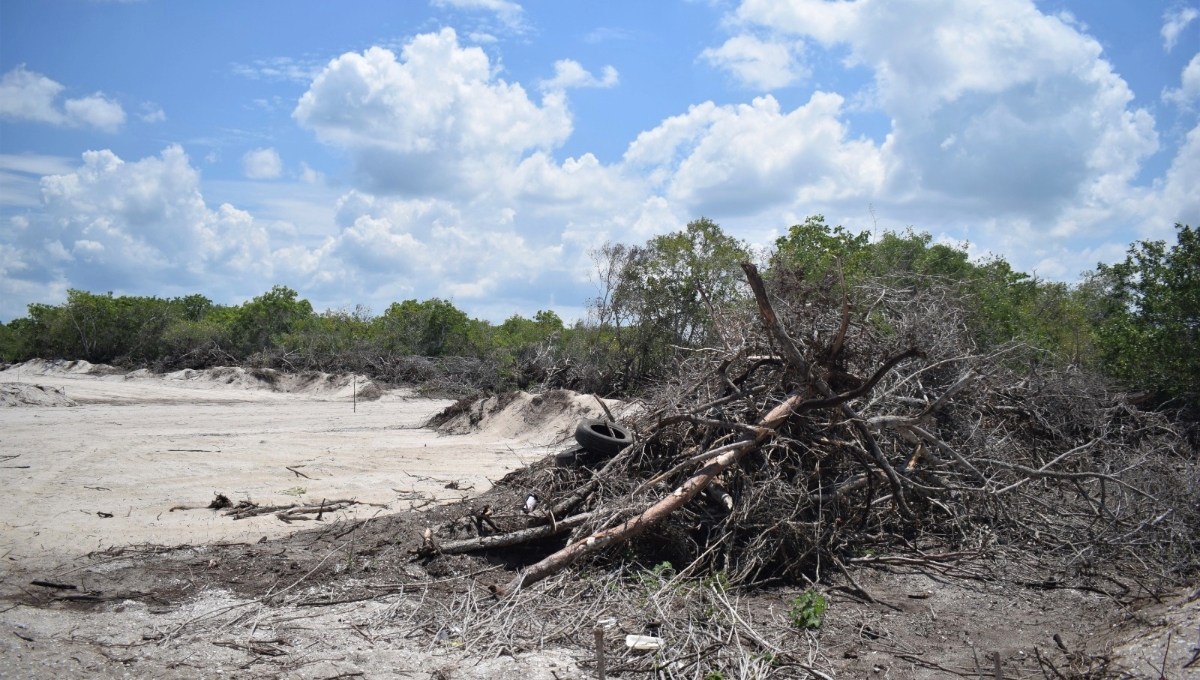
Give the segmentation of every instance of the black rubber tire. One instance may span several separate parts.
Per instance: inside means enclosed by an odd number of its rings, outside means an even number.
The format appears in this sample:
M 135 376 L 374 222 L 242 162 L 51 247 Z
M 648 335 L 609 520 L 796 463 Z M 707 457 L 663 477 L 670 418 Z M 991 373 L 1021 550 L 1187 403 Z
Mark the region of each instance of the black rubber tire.
M 581 447 L 577 445 L 573 445 L 555 454 L 555 464 L 559 467 L 576 467 L 582 462 L 582 458 L 586 456 L 587 452 Z
M 634 442 L 634 433 L 628 428 L 620 424 L 601 419 L 590 419 L 581 421 L 576 428 L 575 438 L 579 445 L 590 452 L 603 456 L 611 456 L 615 455 Z

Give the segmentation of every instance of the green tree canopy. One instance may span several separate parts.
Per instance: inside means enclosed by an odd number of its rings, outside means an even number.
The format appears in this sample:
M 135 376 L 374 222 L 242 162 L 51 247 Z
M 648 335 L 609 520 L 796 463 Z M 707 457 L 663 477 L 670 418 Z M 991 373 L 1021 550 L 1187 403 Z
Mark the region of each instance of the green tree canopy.
M 392 349 L 425 356 L 438 356 L 467 353 L 471 346 L 472 324 L 468 315 L 448 301 L 438 298 L 434 298 L 421 302 L 413 299 L 391 304 L 376 322 L 376 333 L 384 340 L 384 345 Z
M 1107 371 L 1133 385 L 1152 387 L 1168 397 L 1181 397 L 1193 404 L 1200 402 L 1200 230 L 1177 223 L 1177 243 L 1169 248 L 1164 241 L 1139 241 L 1130 246 L 1125 261 L 1112 265 L 1100 264 L 1089 282 L 1099 290 L 1102 304 L 1098 312 L 1098 342 Z

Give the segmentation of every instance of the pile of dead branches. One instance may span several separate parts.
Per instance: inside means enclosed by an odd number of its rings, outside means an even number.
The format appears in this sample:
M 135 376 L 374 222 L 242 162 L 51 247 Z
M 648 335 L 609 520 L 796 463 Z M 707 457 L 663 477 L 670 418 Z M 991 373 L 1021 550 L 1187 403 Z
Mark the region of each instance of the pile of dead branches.
M 743 265 L 751 294 L 744 309 L 714 310 L 723 347 L 694 351 L 634 423 L 639 441 L 593 468 L 535 466 L 504 481 L 517 492 L 534 494 L 544 502 L 514 527 L 477 522 L 478 535 L 458 539 L 449 526 L 426 533 L 425 554 L 500 548 L 566 535 L 566 545 L 526 569 L 496 593 L 509 595 L 582 559 L 613 558 L 615 546 L 627 544 L 648 562 L 666 558 L 683 574 L 718 574 L 734 585 L 779 578 L 796 583 L 822 570 L 846 572 L 846 565 L 888 554 L 993 556 L 1006 550 L 1028 556 L 1039 565 L 1039 583 L 1081 578 L 1101 592 L 1128 590 L 1148 580 L 1180 582 L 1196 569 L 1200 502 L 1196 455 L 1166 417 L 1139 410 L 1133 400 L 1087 372 L 1017 344 L 981 350 L 966 327 L 966 301 L 951 285 L 928 279 L 917 282 L 871 281 L 849 288 L 835 279 L 815 284 L 783 273 L 766 283 L 752 264 Z M 1122 580 L 1099 572 L 1118 563 L 1130 578 Z

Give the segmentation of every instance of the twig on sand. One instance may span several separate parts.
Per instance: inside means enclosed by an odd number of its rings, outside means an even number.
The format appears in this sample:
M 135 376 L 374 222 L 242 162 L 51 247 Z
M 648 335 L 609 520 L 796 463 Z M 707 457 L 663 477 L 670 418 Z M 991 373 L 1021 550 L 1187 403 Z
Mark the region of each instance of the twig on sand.
M 304 467 L 304 465 L 296 465 L 294 466 L 285 466 L 285 469 L 294 473 L 298 477 L 302 477 L 306 479 L 314 479 L 296 469 L 297 468 Z

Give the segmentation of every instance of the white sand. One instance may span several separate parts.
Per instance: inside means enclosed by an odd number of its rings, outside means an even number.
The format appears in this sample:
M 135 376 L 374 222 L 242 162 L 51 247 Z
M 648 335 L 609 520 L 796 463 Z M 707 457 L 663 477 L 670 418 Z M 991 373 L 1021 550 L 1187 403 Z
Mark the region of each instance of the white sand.
M 357 505 L 350 517 L 411 508 L 415 494 L 447 501 L 481 493 L 504 474 L 551 451 L 555 441 L 566 437 L 577 416 L 593 416 L 582 396 L 571 399 L 574 415 L 528 420 L 540 410 L 525 396 L 502 418 L 491 417 L 483 430 L 460 436 L 444 436 L 420 425 L 451 402 L 416 397 L 408 390 L 385 391 L 376 401 L 360 401 L 352 413 L 351 376 L 259 379 L 237 368 L 154 376 L 142 371 L 127 376 L 81 362 L 70 365 L 30 362 L 0 372 L 0 383 L 58 389 L 73 406 L 23 405 L 0 408 L 0 496 L 6 500 L 0 520 L 0 558 L 58 559 L 116 545 L 252 541 L 313 526 L 311 521 L 288 525 L 270 515 L 236 521 L 208 509 L 168 512 L 175 505 L 206 505 L 218 491 L 232 499 L 274 504 L 344 498 L 388 505 L 388 509 Z M 380 389 L 359 378 L 360 392 Z M 312 479 L 304 479 L 286 469 L 290 466 Z M 446 489 L 451 481 L 466 492 Z

